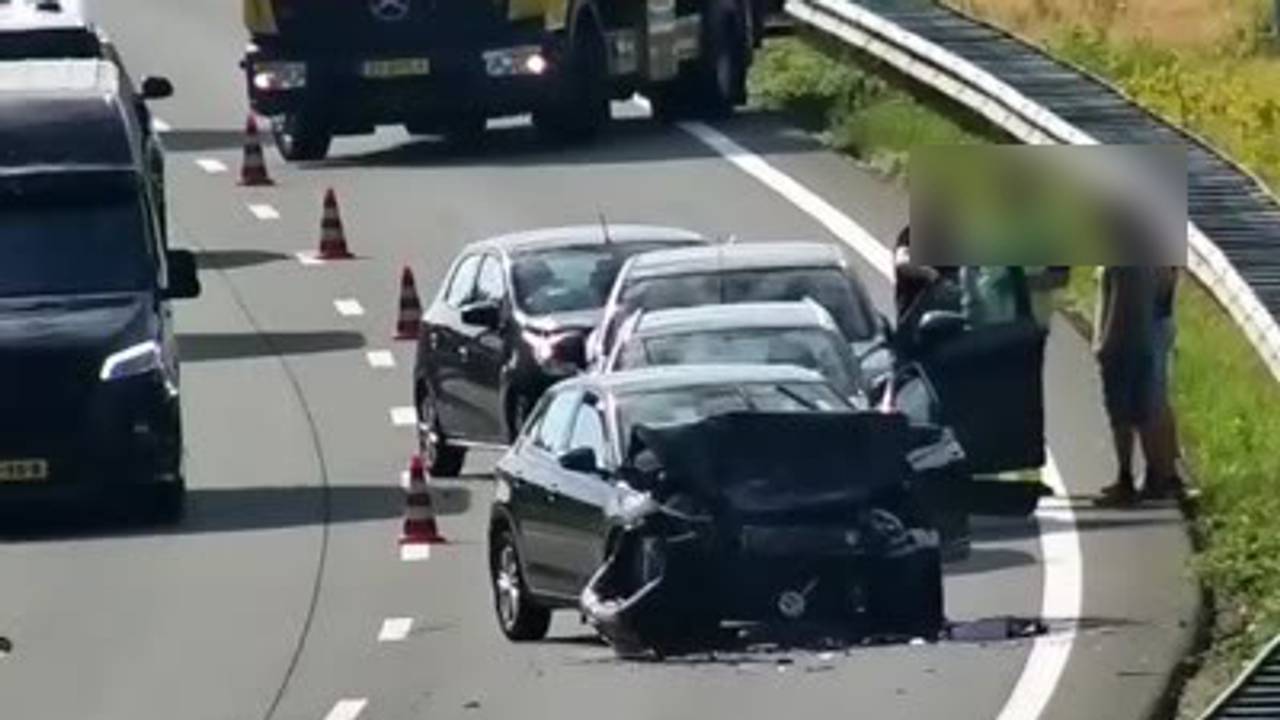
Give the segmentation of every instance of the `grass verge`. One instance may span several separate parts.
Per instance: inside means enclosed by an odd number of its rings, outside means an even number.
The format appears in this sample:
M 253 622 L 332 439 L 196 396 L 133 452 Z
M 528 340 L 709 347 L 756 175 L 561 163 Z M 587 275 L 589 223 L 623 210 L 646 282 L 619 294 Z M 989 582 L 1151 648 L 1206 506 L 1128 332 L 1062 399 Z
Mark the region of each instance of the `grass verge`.
M 1173 400 L 1179 417 L 1185 459 L 1200 491 L 1195 530 L 1200 543 L 1193 565 L 1204 587 L 1210 589 L 1214 613 L 1210 647 L 1196 663 L 1200 670 L 1186 684 L 1179 707 L 1179 718 L 1194 718 L 1266 640 L 1280 630 L 1280 536 L 1274 519 L 1280 516 L 1280 388 L 1230 317 L 1196 282 L 1184 282 L 1177 303 L 1178 331 L 1172 381 Z M 789 112 L 800 124 L 818 133 L 830 146 L 881 169 L 901 182 L 906 169 L 905 158 L 910 149 L 919 145 L 984 142 L 996 137 L 958 125 L 854 64 L 852 56 L 825 46 L 821 51 L 801 40 L 789 38 L 767 44 L 750 82 L 758 105 Z M 1061 301 L 1064 309 L 1080 317 L 1091 318 L 1096 286 L 1091 272 L 1079 267 Z

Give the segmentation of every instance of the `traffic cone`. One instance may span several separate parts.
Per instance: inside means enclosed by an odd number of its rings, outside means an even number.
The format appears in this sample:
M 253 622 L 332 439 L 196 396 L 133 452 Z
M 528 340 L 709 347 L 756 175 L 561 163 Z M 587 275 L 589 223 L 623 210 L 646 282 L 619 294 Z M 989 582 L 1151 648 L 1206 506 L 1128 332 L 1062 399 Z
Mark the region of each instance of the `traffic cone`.
M 259 138 L 257 124 L 254 115 L 250 114 L 246 122 L 240 182 L 241 186 L 269 186 L 275 184 L 268 175 L 266 168 L 263 151 Z
M 444 544 L 448 541 L 439 533 L 431 498 L 427 485 L 424 464 L 420 455 L 416 454 L 411 458 L 409 469 L 409 482 L 406 491 L 406 510 L 400 544 Z
M 354 257 L 348 250 L 343 227 L 336 198 L 334 191 L 330 188 L 326 192 L 324 199 L 320 241 L 318 257 L 323 260 L 348 259 Z
M 403 270 L 402 275 L 398 316 L 394 338 L 398 340 L 416 340 L 419 334 L 422 312 L 413 273 L 407 265 Z

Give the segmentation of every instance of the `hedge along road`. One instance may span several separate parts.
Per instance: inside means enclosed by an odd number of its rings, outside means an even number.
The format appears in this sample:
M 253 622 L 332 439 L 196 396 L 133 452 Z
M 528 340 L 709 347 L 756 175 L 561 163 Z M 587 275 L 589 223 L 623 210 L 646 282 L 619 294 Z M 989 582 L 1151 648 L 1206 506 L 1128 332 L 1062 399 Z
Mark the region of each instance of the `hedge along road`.
M 392 424 L 393 408 L 409 405 L 411 347 L 390 341 L 400 266 L 411 263 L 424 293 L 433 292 L 449 259 L 467 240 L 513 229 L 610 219 L 667 223 L 748 240 L 835 237 L 827 223 L 682 129 L 655 125 L 630 103 L 608 139 L 589 147 L 555 150 L 540 146 L 520 123 L 505 123 L 475 155 L 457 155 L 431 141 L 411 142 L 398 130 L 337 143 L 332 161 L 287 168 L 269 151 L 274 189 L 235 188 L 245 104 L 236 62 L 244 41 L 237 11 L 213 4 L 114 0 L 91 5 L 120 45 L 135 75 L 169 74 L 177 86 L 176 98 L 153 106 L 168 131 L 172 244 L 200 249 L 206 294 L 177 309 L 183 350 L 191 514 L 174 530 L 124 529 L 6 541 L 0 548 L 0 629 L 15 645 L 0 665 L 0 694 L 5 716 L 28 718 L 427 718 L 597 715 L 639 718 L 829 716 L 854 712 L 889 718 L 1036 716 L 1037 700 L 1048 700 L 1042 717 L 1140 717 L 1153 701 L 1182 643 L 1194 597 L 1180 570 L 1188 548 L 1173 508 L 1109 514 L 1077 508 L 1072 526 L 1058 509 L 1040 519 L 1045 546 L 1069 548 L 1075 527 L 1083 583 L 1077 615 L 1048 618 L 1053 632 L 1033 655 L 1031 641 L 870 648 L 841 653 L 746 654 L 656 665 L 618 663 L 572 615 L 558 618 L 548 642 L 515 646 L 502 639 L 492 620 L 483 551 L 492 456 L 472 457 L 467 478 L 440 486 L 441 527 L 453 542 L 418 562 L 402 562 L 395 546 L 401 503 L 398 478 L 413 444 L 411 429 Z M 864 231 L 864 253 L 892 237 L 905 217 L 905 197 L 768 118 L 746 116 L 715 129 L 811 192 Z M 954 620 L 1041 613 L 1045 580 L 1064 577 L 1061 565 L 1043 566 L 1037 522 L 980 523 L 973 559 L 948 569 L 948 613 Z M 1088 348 L 1063 325 L 1053 331 L 1047 371 L 1050 447 L 1070 495 L 1087 495 L 1109 480 L 1104 423 Z M 356 261 L 305 267 L 292 256 L 317 244 L 322 191 L 336 189 Z M 851 257 L 883 307 L 891 297 L 885 277 L 851 248 Z

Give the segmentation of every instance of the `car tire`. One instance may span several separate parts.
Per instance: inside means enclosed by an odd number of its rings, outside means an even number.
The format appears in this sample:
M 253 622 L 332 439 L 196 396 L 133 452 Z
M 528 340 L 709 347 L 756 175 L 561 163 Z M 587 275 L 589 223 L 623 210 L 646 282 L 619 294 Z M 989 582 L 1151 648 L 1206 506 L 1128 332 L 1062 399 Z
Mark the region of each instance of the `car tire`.
M 512 532 L 507 528 L 496 533 L 491 549 L 490 574 L 494 600 L 495 616 L 500 629 L 507 638 L 513 641 L 529 641 L 543 639 L 548 631 L 551 618 L 551 610 L 537 604 L 532 597 L 524 578 L 521 560 Z
M 175 482 L 167 482 L 149 490 L 150 500 L 149 515 L 155 522 L 166 525 L 178 524 L 185 517 L 186 505 L 186 491 L 185 480 L 180 479 Z
M 448 478 L 457 477 L 460 473 L 466 459 L 466 448 L 450 444 L 440 427 L 433 396 L 429 390 L 420 393 L 418 412 L 418 444 L 426 470 L 434 477 Z M 429 433 L 423 428 L 430 428 Z
M 332 140 L 332 130 L 320 114 L 314 111 L 290 113 L 274 118 L 271 124 L 273 136 L 277 147 L 282 157 L 291 162 L 322 160 L 327 156 Z
M 589 14 L 580 14 L 573 36 L 572 46 L 563 70 L 555 82 L 551 100 L 533 112 L 534 125 L 539 134 L 552 141 L 584 141 L 595 137 L 610 119 L 610 103 L 608 83 L 606 45 L 600 29 Z
M 533 402 L 525 395 L 517 394 L 510 400 L 507 415 L 507 439 L 509 444 L 514 444 L 520 433 L 532 409 Z

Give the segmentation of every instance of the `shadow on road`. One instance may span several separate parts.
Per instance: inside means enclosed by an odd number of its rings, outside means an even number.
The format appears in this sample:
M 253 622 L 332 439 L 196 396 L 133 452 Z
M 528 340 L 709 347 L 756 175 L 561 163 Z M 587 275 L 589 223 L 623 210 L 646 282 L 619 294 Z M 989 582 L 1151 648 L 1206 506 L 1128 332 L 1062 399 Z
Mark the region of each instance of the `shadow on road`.
M 187 152 L 237 149 L 242 147 L 245 137 L 243 127 L 234 129 L 176 129 L 162 133 L 162 140 L 165 150 L 171 152 Z M 271 136 L 269 132 L 262 132 L 266 129 L 259 125 L 259 141 L 264 145 L 270 144 Z
M 1035 565 L 1038 561 L 1037 557 L 1028 552 L 1006 548 L 992 548 L 974 547 L 969 557 L 961 561 L 949 564 L 943 567 L 946 575 L 969 575 L 996 571 L 1014 567 Z
M 179 333 L 178 338 L 180 357 L 183 362 L 195 362 L 275 355 L 299 355 L 357 349 L 367 345 L 364 336 L 360 333 L 348 331 L 319 331 L 315 332 L 223 333 Z
M 198 268 L 204 270 L 226 270 L 254 266 L 283 260 L 292 259 L 290 255 L 275 252 L 258 250 L 201 250 L 196 253 Z
M 376 521 L 402 517 L 405 509 L 405 492 L 398 487 L 342 485 L 328 487 L 203 488 L 188 490 L 185 519 L 174 525 L 155 525 L 142 518 L 122 501 L 98 507 L 44 506 L 26 509 L 20 516 L 0 518 L 0 539 L 8 542 L 105 539 L 146 535 L 182 535 L 261 530 L 322 525 L 327 514 L 330 524 Z M 436 516 L 446 517 L 464 514 L 471 507 L 471 491 L 463 487 L 433 487 L 431 493 Z
M 1081 534 L 1131 529 L 1161 525 L 1179 524 L 1183 522 L 1180 516 L 1167 510 L 1152 508 L 1148 510 L 1113 511 L 1109 510 L 1076 510 L 1074 525 L 1077 532 Z M 1065 531 L 1069 524 L 1061 519 L 1041 517 L 1009 520 L 989 518 L 975 519 L 973 529 L 974 538 L 984 540 L 1000 540 L 1033 539 L 1040 533 L 1052 533 Z

